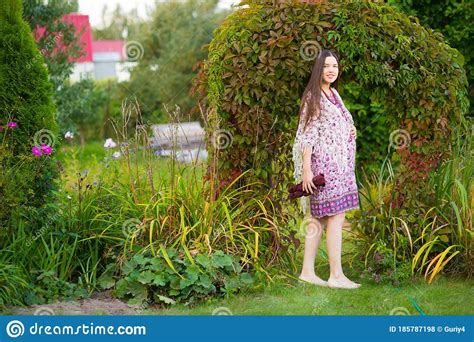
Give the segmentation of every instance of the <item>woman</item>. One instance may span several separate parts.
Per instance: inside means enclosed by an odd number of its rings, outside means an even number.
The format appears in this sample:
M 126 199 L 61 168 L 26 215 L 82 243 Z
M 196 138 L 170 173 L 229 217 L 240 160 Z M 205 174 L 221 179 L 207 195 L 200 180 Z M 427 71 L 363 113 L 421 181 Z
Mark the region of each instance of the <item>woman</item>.
M 293 157 L 295 164 L 294 176 L 297 182 L 302 182 L 303 189 L 311 194 L 309 198 L 309 211 L 307 202 L 308 197 L 300 198 L 302 210 L 309 222 L 306 230 L 304 258 L 300 279 L 317 285 L 338 288 L 357 288 L 361 285 L 348 279 L 343 273 L 341 262 L 342 230 L 345 217 L 345 211 L 359 208 L 359 200 L 355 174 L 356 131 L 351 114 L 345 106 L 336 89 L 329 86 L 337 79 L 339 73 L 337 56 L 332 50 L 323 50 L 319 55 L 314 65 L 309 82 L 303 94 L 299 117 L 299 123 L 293 150 Z M 316 275 L 314 271 L 314 263 L 323 229 L 323 225 L 327 227 L 326 236 L 330 267 L 330 277 L 326 282 Z M 313 176 L 321 173 L 325 175 L 325 187 L 316 188 L 312 181 Z

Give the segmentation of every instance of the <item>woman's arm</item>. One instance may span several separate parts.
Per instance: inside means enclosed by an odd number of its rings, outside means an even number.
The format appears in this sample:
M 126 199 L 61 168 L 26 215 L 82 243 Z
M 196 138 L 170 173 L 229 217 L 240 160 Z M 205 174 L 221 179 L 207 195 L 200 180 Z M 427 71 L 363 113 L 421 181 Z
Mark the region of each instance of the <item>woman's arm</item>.
M 303 189 L 311 193 L 314 191 L 312 189 L 316 187 L 312 181 L 313 175 L 311 167 L 311 156 L 313 152 L 313 149 L 319 139 L 318 138 L 319 134 L 318 133 L 319 127 L 316 120 L 310 119 L 305 130 L 304 129 L 304 124 L 306 119 L 310 114 L 308 110 L 308 104 L 311 95 L 309 92 L 303 103 L 302 114 L 300 117 L 295 144 L 296 151 L 294 148 L 295 174 L 295 179 L 303 182 Z
M 312 194 L 314 189 L 316 188 L 316 185 L 314 184 L 312 178 L 313 180 L 314 175 L 311 168 L 311 161 L 312 147 L 305 147 L 303 151 L 303 157 L 302 188 L 303 190 Z

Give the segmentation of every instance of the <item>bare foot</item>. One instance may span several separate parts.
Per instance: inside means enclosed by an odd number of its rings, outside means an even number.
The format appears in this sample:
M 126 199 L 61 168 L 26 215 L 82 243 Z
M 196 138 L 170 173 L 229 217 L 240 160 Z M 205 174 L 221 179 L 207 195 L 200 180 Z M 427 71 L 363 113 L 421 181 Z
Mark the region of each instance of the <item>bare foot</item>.
M 327 287 L 328 285 L 327 281 L 325 281 L 319 277 L 315 275 L 309 276 L 305 276 L 301 275 L 300 274 L 299 279 L 310 283 L 316 285 L 320 286 Z
M 337 277 L 330 277 L 327 282 L 329 288 L 340 288 L 353 289 L 358 288 L 362 285 L 361 284 L 353 282 L 344 275 L 341 276 L 336 278 Z

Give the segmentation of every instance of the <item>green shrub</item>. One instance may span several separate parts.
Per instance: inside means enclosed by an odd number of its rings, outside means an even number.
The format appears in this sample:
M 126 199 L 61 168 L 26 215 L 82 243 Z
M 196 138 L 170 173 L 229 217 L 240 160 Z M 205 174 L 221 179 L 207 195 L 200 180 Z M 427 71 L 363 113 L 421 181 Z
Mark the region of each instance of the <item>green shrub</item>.
M 68 282 L 60 279 L 56 276 L 54 271 L 36 271 L 32 272 L 32 283 L 30 283 L 24 297 L 24 303 L 28 305 L 54 303 L 60 300 L 65 301 L 87 298 L 89 295 L 86 289 L 77 284 Z
M 5 0 L 0 6 L 0 75 L 0 125 L 3 129 L 0 133 L 0 226 L 4 226 L 14 213 L 15 208 L 24 209 L 31 207 L 40 207 L 49 200 L 52 190 L 56 188 L 57 169 L 53 157 L 46 155 L 37 158 L 32 155 L 32 148 L 41 144 L 51 145 L 54 151 L 57 147 L 56 141 L 57 129 L 54 106 L 52 100 L 52 87 L 48 79 L 47 70 L 43 64 L 43 59 L 38 50 L 30 29 L 27 23 L 22 20 L 21 0 Z M 18 125 L 13 128 L 7 128 L 7 122 L 14 122 Z
M 473 168 L 471 126 L 461 126 L 456 129 L 450 145 L 452 149 L 452 158 L 441 163 L 435 170 L 424 193 L 420 195 L 415 208 L 395 208 L 390 205 L 396 183 L 390 161 L 385 161 L 379 172 L 363 178 L 360 190 L 361 198 L 361 210 L 354 213 L 354 223 L 353 228 L 355 248 L 357 252 L 355 258 L 363 262 L 363 275 L 377 281 L 386 281 L 399 282 L 405 280 L 410 276 L 423 276 L 429 284 L 441 273 L 471 277 L 474 271 L 472 260 L 473 256 L 474 232 L 472 224 L 472 207 L 473 195 L 472 172 Z
M 8 263 L 4 258 L 3 254 L 0 263 L 0 307 L 9 304 L 14 304 L 18 305 L 23 303 L 23 296 L 27 288 L 27 280 L 25 275 L 21 268 L 16 265 Z
M 273 197 L 280 199 L 286 195 L 288 184 L 292 179 L 291 147 L 294 139 L 298 119 L 297 115 L 303 88 L 307 83 L 317 52 L 322 49 L 332 49 L 338 54 L 341 71 L 340 82 L 349 85 L 352 80 L 371 92 L 370 100 L 382 105 L 387 127 L 396 137 L 385 137 L 385 146 L 394 145 L 408 133 L 411 142 L 406 149 L 396 149 L 401 164 L 398 170 L 397 205 L 411 207 L 416 205 L 413 200 L 423 193 L 418 190 L 426 184 L 426 176 L 440 160 L 449 156 L 449 138 L 455 125 L 461 121 L 468 109 L 466 73 L 463 68 L 463 58 L 459 51 L 448 46 L 441 35 L 420 25 L 417 19 L 399 12 L 393 7 L 384 3 L 364 1 L 305 4 L 295 1 L 282 2 L 247 0 L 240 3 L 249 7 L 238 9 L 226 18 L 209 45 L 209 54 L 195 83 L 202 103 L 208 104 L 208 148 L 210 160 L 218 160 L 219 177 L 225 179 L 234 172 L 253 170 L 252 177 L 266 180 L 266 184 L 278 192 Z M 213 151 L 217 129 L 224 129 L 232 139 L 232 147 Z M 343 99 L 348 98 L 344 88 L 339 90 Z M 359 118 L 353 117 L 357 127 Z M 363 135 L 357 139 L 365 140 Z
M 99 285 L 105 289 L 113 288 L 117 297 L 128 300 L 129 304 L 159 303 L 172 304 L 177 302 L 192 303 L 213 296 L 232 295 L 240 289 L 252 284 L 254 280 L 249 273 L 243 272 L 237 257 L 226 254 L 221 251 L 214 251 L 210 256 L 206 254 L 197 254 L 191 259 L 185 255 L 183 251 L 178 252 L 172 249 L 168 249 L 155 257 L 147 255 L 137 254 L 123 263 L 120 274 L 116 276 L 112 275 L 117 265 L 111 264 L 99 279 Z
M 474 40 L 474 26 L 472 22 L 474 18 L 474 3 L 471 1 L 458 0 L 448 1 L 439 1 L 435 3 L 430 0 L 413 1 L 411 0 L 388 0 L 388 3 L 392 4 L 406 13 L 417 17 L 422 25 L 433 29 L 442 33 L 451 46 L 457 49 L 463 54 L 469 87 L 469 94 L 470 104 L 474 103 L 474 44 L 465 43 Z M 471 104 L 470 111 L 471 118 L 474 114 L 474 108 Z
M 384 109 L 382 104 L 371 100 L 371 94 L 370 89 L 367 89 L 354 81 L 351 81 L 344 85 L 345 95 L 344 102 L 353 116 L 357 121 L 357 134 L 356 173 L 363 169 L 367 172 L 372 172 L 378 170 L 387 152 L 387 137 L 391 134 L 388 125 L 389 120 Z
M 89 79 L 84 79 L 73 83 L 66 82 L 56 94 L 58 106 L 58 117 L 61 124 L 61 129 L 64 133 L 69 130 L 78 134 L 83 147 L 87 138 L 94 137 L 98 137 L 98 132 L 103 124 L 101 114 L 101 109 L 106 98 L 105 88 L 97 86 L 93 80 Z

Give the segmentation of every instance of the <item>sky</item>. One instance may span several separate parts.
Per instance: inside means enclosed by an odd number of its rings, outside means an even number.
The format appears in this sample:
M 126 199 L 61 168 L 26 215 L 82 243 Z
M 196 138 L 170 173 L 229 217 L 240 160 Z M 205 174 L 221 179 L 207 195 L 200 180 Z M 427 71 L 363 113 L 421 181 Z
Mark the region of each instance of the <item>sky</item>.
M 132 9 L 137 8 L 139 15 L 145 17 L 147 13 L 147 7 L 153 7 L 155 0 L 79 0 L 79 13 L 89 15 L 89 19 L 92 26 L 96 27 L 100 25 L 102 20 L 101 15 L 103 7 L 107 4 L 108 10 L 113 10 L 117 4 L 121 3 L 120 4 L 123 9 L 128 12 Z M 236 4 L 240 1 L 236 0 L 220 0 L 219 4 L 219 8 L 229 8 L 230 10 L 232 4 Z

